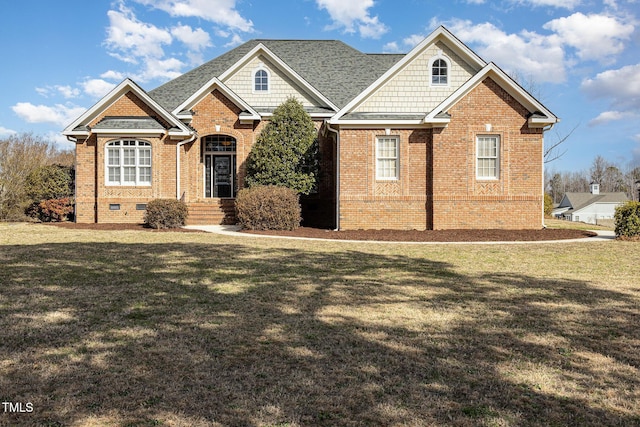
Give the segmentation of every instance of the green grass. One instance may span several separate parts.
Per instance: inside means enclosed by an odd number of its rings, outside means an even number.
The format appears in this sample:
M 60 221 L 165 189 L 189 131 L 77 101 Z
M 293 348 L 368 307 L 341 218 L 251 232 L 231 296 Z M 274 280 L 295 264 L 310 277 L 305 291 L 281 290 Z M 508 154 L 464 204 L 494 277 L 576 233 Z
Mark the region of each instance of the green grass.
M 548 218 L 544 218 L 545 226 L 551 229 L 566 229 L 589 230 L 614 230 L 615 226 L 613 220 L 600 220 L 598 225 L 581 222 L 568 221 Z
M 305 241 L 223 236 L 202 233 L 101 232 L 22 224 L 0 224 L 0 401 L 32 402 L 32 414 L 0 413 L 0 425 L 147 426 L 339 426 L 343 425 L 396 426 L 533 426 L 544 425 L 615 426 L 640 424 L 640 243 L 618 241 L 516 245 L 412 245 Z

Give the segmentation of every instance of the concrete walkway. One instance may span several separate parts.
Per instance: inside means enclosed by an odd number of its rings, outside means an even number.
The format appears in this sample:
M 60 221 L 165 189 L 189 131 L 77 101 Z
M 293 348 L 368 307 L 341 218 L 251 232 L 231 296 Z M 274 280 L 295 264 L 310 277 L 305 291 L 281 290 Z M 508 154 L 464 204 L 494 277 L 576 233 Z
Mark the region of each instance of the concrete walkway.
M 589 230 L 597 233 L 597 236 L 585 238 L 537 241 L 498 241 L 476 242 L 427 242 L 375 241 L 328 239 L 299 237 L 283 236 L 266 235 L 246 233 L 239 232 L 241 226 L 233 225 L 193 225 L 191 226 L 185 226 L 186 229 L 199 230 L 207 232 L 236 237 L 255 238 L 287 239 L 294 240 L 325 241 L 356 243 L 415 244 L 458 244 L 462 245 L 473 244 L 487 244 L 491 245 L 500 244 L 533 244 L 556 243 L 583 242 L 598 242 L 607 241 L 615 239 L 615 232 L 608 230 Z

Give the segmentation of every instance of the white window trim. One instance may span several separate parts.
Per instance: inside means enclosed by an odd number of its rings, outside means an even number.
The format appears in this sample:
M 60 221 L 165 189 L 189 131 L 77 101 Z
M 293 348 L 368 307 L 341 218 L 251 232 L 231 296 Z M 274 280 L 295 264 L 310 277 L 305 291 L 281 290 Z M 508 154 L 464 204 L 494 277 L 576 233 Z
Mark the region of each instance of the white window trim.
M 376 155 L 375 160 L 376 180 L 383 181 L 398 181 L 400 173 L 400 137 L 396 135 L 386 136 L 379 135 L 375 139 L 375 151 Z M 379 153 L 379 143 L 381 139 L 394 139 L 396 143 L 396 157 L 381 157 Z M 395 167 L 396 175 L 390 177 L 380 176 L 379 160 L 395 160 Z
M 475 157 L 476 179 L 483 181 L 495 181 L 500 179 L 501 146 L 501 139 L 500 135 L 494 134 L 477 134 L 475 142 Z M 479 155 L 479 143 L 480 138 L 496 138 L 496 156 L 482 156 L 482 159 L 496 159 L 496 169 L 495 176 L 479 176 L 479 161 L 481 158 Z
M 271 85 L 271 74 L 269 70 L 265 65 L 261 63 L 252 73 L 252 82 L 251 80 L 252 93 L 257 94 L 266 94 L 270 93 Z M 256 74 L 261 71 L 266 72 L 267 78 L 267 90 L 256 90 L 256 84 L 255 80 L 256 78 Z
M 153 154 L 152 146 L 150 142 L 133 138 L 124 138 L 110 141 L 105 144 L 104 157 L 105 172 L 104 174 L 106 186 L 137 187 L 150 187 L 152 182 Z M 130 149 L 135 148 L 135 165 L 128 165 L 128 167 L 135 167 L 135 181 L 124 181 L 124 171 L 125 165 L 123 165 L 124 149 Z M 110 182 L 109 177 L 109 168 L 114 166 L 109 166 L 109 150 L 119 150 L 119 158 L 120 178 L 120 182 Z M 141 149 L 150 150 L 150 165 L 140 165 L 140 154 Z M 140 168 L 151 168 L 149 182 L 140 182 Z M 135 145 L 123 145 L 121 141 L 135 141 Z M 121 144 L 117 146 L 112 143 L 120 142 Z M 138 145 L 143 142 L 146 145 Z
M 451 84 L 451 60 L 447 57 L 443 55 L 442 51 L 439 51 L 437 55 L 431 58 L 429 62 L 429 85 L 433 87 L 449 87 Z M 447 83 L 433 83 L 433 63 L 438 60 L 442 60 L 446 63 L 447 69 Z

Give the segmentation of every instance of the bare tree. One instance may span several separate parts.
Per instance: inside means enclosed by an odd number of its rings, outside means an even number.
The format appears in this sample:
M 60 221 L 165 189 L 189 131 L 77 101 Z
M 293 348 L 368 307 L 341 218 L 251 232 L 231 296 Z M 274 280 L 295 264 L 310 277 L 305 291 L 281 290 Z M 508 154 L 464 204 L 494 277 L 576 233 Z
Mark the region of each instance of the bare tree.
M 640 180 L 640 165 L 636 165 L 630 164 L 627 168 L 624 177 L 625 186 L 627 190 L 627 195 L 630 200 L 640 201 L 640 195 L 635 183 Z
M 549 163 L 562 157 L 568 150 L 561 147 L 569 138 L 578 127 L 579 123 L 578 123 L 568 133 L 561 135 L 556 129 L 554 138 L 547 142 L 547 138 L 545 138 L 544 157 L 544 164 Z M 545 96 L 538 82 L 534 79 L 532 74 L 524 75 L 515 70 L 509 73 L 509 76 L 531 95 L 538 100 L 542 102 Z
M 603 180 L 601 184 L 601 189 L 605 192 L 626 192 L 627 190 L 625 182 L 624 175 L 616 165 L 610 164 L 605 170 Z
M 26 193 L 25 180 L 29 173 L 39 167 L 49 163 L 56 153 L 53 144 L 29 133 L 14 135 L 0 141 L 0 220 L 18 220 L 24 218 L 24 210 L 30 201 Z
M 606 169 L 612 165 L 605 159 L 602 156 L 598 155 L 593 161 L 589 169 L 589 177 L 591 181 L 598 184 L 602 184 L 605 178 Z
M 547 143 L 547 139 L 545 137 L 544 160 L 544 164 L 549 163 L 560 158 L 566 153 L 568 149 L 562 149 L 561 145 L 565 143 L 577 128 L 578 128 L 579 124 L 576 124 L 567 134 L 561 135 L 556 130 L 555 134 L 555 138 L 551 142 Z

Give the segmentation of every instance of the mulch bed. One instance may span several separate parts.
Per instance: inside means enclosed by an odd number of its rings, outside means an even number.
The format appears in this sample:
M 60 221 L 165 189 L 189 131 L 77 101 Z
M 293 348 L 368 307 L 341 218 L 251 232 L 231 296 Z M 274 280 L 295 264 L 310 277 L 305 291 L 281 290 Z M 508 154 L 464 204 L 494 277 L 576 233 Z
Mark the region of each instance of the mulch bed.
M 536 241 L 559 240 L 593 237 L 597 233 L 581 230 L 557 229 L 523 230 L 499 230 L 495 229 L 483 230 L 429 230 L 425 231 L 411 230 L 358 230 L 336 231 L 313 228 L 302 227 L 293 231 L 246 231 L 242 232 L 255 234 L 330 239 L 345 240 L 382 241 L 429 242 L 468 242 L 503 241 Z
M 593 232 L 581 230 L 559 229 L 524 230 L 430 230 L 426 231 L 408 230 L 359 230 L 337 231 L 306 227 L 301 227 L 294 231 L 254 231 L 244 230 L 243 233 L 267 235 L 345 240 L 381 241 L 432 242 L 467 242 L 500 241 L 536 241 L 559 240 L 582 238 L 596 236 Z M 141 224 L 79 224 L 66 222 L 64 223 L 51 223 L 50 225 L 71 229 L 112 230 L 132 230 L 156 232 L 202 232 L 198 230 L 191 230 L 182 228 L 159 230 L 148 228 Z
M 50 225 L 68 229 L 84 229 L 108 231 L 131 230 L 136 231 L 163 232 L 175 232 L 198 233 L 204 232 L 205 231 L 180 228 L 164 229 L 155 229 L 148 227 L 143 224 L 127 223 L 111 223 L 89 224 L 85 224 L 69 222 L 59 222 L 57 223 L 54 222 L 50 223 L 42 223 L 42 225 Z

